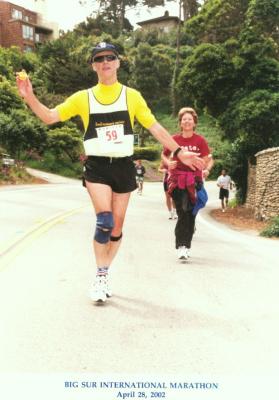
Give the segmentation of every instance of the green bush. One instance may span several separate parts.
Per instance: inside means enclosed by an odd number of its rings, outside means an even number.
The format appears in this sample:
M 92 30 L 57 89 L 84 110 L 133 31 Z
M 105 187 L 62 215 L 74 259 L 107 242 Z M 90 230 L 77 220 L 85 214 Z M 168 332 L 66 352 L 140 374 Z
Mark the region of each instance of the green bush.
M 0 112 L 0 143 L 13 158 L 20 159 L 23 153 L 32 149 L 40 153 L 45 149 L 47 127 L 32 115 L 23 110 L 14 109 L 8 114 Z
M 279 216 L 278 216 L 274 218 L 273 218 L 270 223 L 264 230 L 260 232 L 260 236 L 269 237 L 279 237 Z
M 71 178 L 75 178 L 80 179 L 83 173 L 82 168 L 82 163 L 78 161 L 76 162 L 71 162 L 67 156 L 63 157 L 62 156 L 58 158 L 52 153 L 49 151 L 44 153 L 43 157 L 39 160 L 34 160 L 26 159 L 25 161 L 28 166 L 32 168 L 41 170 L 49 172 Z
M 16 165 L 11 167 L 5 168 L 4 167 L 0 168 L 0 185 L 2 181 L 3 184 L 17 184 L 32 183 L 34 180 L 34 178 L 28 174 L 23 165 L 21 164 L 20 166 Z
M 148 147 L 135 147 L 134 152 L 133 159 L 143 159 L 151 161 L 153 161 L 159 158 L 160 156 L 161 149 L 157 146 L 150 146 Z
M 232 208 L 236 208 L 238 206 L 238 202 L 237 198 L 234 198 L 230 200 L 229 203 L 229 207 Z

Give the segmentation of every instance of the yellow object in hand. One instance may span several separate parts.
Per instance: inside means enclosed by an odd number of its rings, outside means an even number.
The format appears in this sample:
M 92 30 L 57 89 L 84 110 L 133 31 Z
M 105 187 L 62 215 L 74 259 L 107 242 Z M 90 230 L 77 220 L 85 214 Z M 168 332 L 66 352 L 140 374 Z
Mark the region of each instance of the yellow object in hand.
M 17 74 L 20 80 L 25 80 L 29 77 L 28 76 L 25 70 L 20 71 L 18 74 Z

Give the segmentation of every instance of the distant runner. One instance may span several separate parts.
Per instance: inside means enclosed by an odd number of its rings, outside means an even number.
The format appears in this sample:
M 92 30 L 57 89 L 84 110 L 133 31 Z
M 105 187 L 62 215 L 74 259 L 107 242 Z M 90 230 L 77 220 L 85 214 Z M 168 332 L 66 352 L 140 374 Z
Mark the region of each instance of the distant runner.
M 227 171 L 228 170 L 224 169 L 221 171 L 221 175 L 218 177 L 217 182 L 217 186 L 220 188 L 219 193 L 219 198 L 221 201 L 221 206 L 222 212 L 225 212 L 226 207 L 228 206 L 229 194 L 229 190 L 232 189 L 232 181 L 230 176 L 228 174 L 227 176 Z
M 136 170 L 136 179 L 138 190 L 138 194 L 142 194 L 144 178 L 144 176 L 146 172 L 145 168 L 142 164 L 141 160 L 136 160 L 135 168 Z

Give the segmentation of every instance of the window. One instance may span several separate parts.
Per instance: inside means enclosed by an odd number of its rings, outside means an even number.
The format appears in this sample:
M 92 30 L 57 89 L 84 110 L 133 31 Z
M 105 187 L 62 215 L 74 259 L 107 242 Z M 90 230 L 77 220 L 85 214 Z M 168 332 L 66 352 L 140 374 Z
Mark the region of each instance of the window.
M 12 9 L 12 18 L 15 19 L 22 19 L 22 11 L 20 11 L 16 9 Z
M 25 39 L 32 40 L 33 40 L 34 36 L 34 28 L 26 25 L 22 25 L 23 38 Z
M 40 42 L 40 34 L 36 33 L 35 34 L 35 41 L 36 43 Z
M 29 16 L 25 15 L 23 18 L 25 22 L 29 22 Z

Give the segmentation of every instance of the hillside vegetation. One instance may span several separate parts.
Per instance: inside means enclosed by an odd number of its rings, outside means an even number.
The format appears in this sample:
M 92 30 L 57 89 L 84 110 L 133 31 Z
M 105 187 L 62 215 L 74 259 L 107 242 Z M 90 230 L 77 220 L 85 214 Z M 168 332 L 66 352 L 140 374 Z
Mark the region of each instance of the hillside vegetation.
M 139 30 L 133 31 L 126 17 L 127 2 L 116 0 L 113 7 L 100 2 L 100 12 L 97 17 L 91 17 L 71 31 L 63 34 L 59 39 L 40 45 L 34 53 L 21 53 L 17 47 L 6 49 L 0 47 L 0 146 L 4 152 L 19 160 L 71 176 L 79 176 L 82 167 L 79 158 L 82 153 L 82 127 L 79 118 L 47 127 L 38 121 L 18 96 L 15 86 L 15 73 L 23 68 L 28 72 L 37 95 L 43 103 L 52 108 L 74 92 L 96 84 L 96 76 L 88 62 L 92 46 L 101 41 L 110 41 L 118 47 L 121 58 L 120 81 L 139 90 L 161 123 L 172 132 L 177 130 L 175 116 L 181 106 L 193 106 L 200 116 L 198 131 L 207 137 L 216 162 L 214 175 L 221 167 L 226 166 L 237 185 L 237 195 L 240 202 L 245 202 L 248 162 L 253 163 L 255 153 L 266 148 L 279 145 L 279 47 L 279 0 L 206 0 L 200 8 L 197 1 L 183 2 L 185 20 L 179 30 L 166 33 L 156 30 L 149 32 Z M 158 146 L 150 135 L 142 128 L 136 125 L 135 133 L 139 135 L 141 147 Z M 146 3 L 152 8 L 159 3 L 150 0 Z M 137 0 L 132 6 L 139 5 Z

